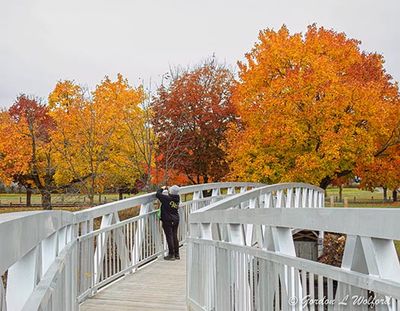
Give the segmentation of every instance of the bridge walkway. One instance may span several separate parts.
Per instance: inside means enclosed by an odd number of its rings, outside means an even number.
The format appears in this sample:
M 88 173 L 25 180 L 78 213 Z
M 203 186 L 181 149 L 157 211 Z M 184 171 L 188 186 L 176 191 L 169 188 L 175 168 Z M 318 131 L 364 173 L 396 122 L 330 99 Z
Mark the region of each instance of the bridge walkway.
M 186 250 L 184 246 L 181 250 L 181 259 L 173 261 L 166 261 L 162 259 L 157 260 L 148 264 L 134 273 L 129 275 L 99 291 L 96 295 L 86 300 L 80 307 L 80 311 L 122 311 L 139 310 L 143 311 L 150 310 L 170 311 L 174 310 L 187 310 L 186 303 Z

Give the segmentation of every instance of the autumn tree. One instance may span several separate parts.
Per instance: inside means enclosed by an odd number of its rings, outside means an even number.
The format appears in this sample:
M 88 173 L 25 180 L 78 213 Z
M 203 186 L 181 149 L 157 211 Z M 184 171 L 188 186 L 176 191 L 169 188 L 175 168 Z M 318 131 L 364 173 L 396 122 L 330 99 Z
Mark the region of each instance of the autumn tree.
M 58 184 L 67 184 L 73 181 L 78 181 L 84 192 L 88 194 L 91 206 L 93 203 L 95 194 L 99 187 L 98 181 L 102 173 L 102 167 L 108 156 L 109 139 L 113 131 L 113 121 L 106 112 L 106 107 L 99 107 L 90 96 L 88 91 L 70 81 L 62 81 L 57 84 L 54 90 L 49 96 L 49 104 L 51 113 L 57 125 L 57 130 L 53 134 L 53 143 L 57 152 L 57 160 L 60 169 L 57 172 L 55 177 Z
M 392 195 L 393 201 L 397 201 L 397 190 L 400 186 L 400 145 L 388 149 L 383 153 L 369 161 L 359 163 L 356 168 L 356 174 L 360 177 L 361 181 L 360 186 L 365 189 L 372 190 L 377 187 L 382 187 L 384 201 L 388 201 L 388 189 L 392 189 Z
M 287 181 L 303 181 L 319 185 L 325 189 L 333 179 L 351 174 L 361 160 L 367 163 L 385 153 L 387 149 L 399 143 L 399 126 L 400 110 L 397 85 L 386 72 L 383 66 L 383 57 L 379 54 L 360 51 L 360 41 L 347 38 L 345 34 L 311 25 L 305 34 L 298 33 L 291 35 L 285 25 L 278 31 L 268 29 L 260 32 L 259 40 L 246 56 L 246 62 L 239 62 L 239 80 L 233 92 L 233 101 L 241 122 L 229 132 L 230 141 L 229 156 L 231 163 L 231 178 L 272 183 Z
M 51 143 L 50 132 L 54 129 L 55 125 L 53 120 L 49 114 L 48 108 L 37 99 L 24 95 L 20 95 L 8 111 L 1 114 L 0 129 L 2 139 L 0 145 L 0 169 L 3 181 L 7 183 L 13 182 L 17 182 L 26 187 L 27 191 L 27 205 L 30 205 L 30 197 L 33 186 L 40 192 L 42 199 L 42 206 L 46 209 L 51 209 L 51 192 L 54 188 L 54 177 L 55 171 L 54 154 Z
M 151 119 L 152 113 L 149 102 L 149 96 L 146 95 L 142 87 L 134 88 L 129 85 L 128 81 L 119 75 L 117 81 L 114 82 L 105 80 L 97 89 L 95 93 L 98 99 L 103 100 L 107 102 L 114 101 L 114 105 L 118 106 L 119 112 L 117 125 L 112 143 L 112 151 L 110 154 L 109 160 L 106 164 L 106 179 L 108 179 L 108 185 L 117 189 L 122 199 L 122 192 L 127 192 L 134 188 L 140 187 L 149 190 L 151 179 L 151 172 L 154 161 L 154 137 L 151 125 Z
M 30 146 L 26 138 L 19 134 L 17 125 L 12 120 L 8 111 L 4 110 L 0 114 L 0 179 L 5 185 L 9 185 L 14 182 L 26 188 L 26 205 L 30 207 L 31 201 L 32 189 L 33 185 L 32 181 L 29 177 L 29 166 L 31 158 L 30 155 Z
M 153 125 L 158 143 L 158 164 L 165 172 L 166 180 L 169 171 L 183 172 L 192 183 L 199 183 L 219 180 L 227 173 L 227 166 L 224 148 L 226 143 L 225 132 L 229 124 L 234 118 L 234 112 L 231 102 L 231 87 L 233 83 L 233 75 L 226 67 L 217 64 L 215 60 L 211 60 L 191 70 L 184 71 L 174 76 L 168 85 L 162 85 L 158 90 L 153 100 L 152 107 L 154 112 Z
M 143 100 L 143 93 L 141 89 L 135 89 L 129 86 L 127 80 L 119 75 L 114 83 L 107 77 L 100 83 L 92 93 L 71 81 L 62 81 L 57 84 L 54 90 L 49 96 L 49 103 L 52 115 L 57 125 L 57 131 L 53 133 L 53 143 L 57 151 L 57 161 L 60 167 L 55 176 L 58 184 L 66 184 L 79 181 L 83 190 L 87 193 L 91 204 L 93 204 L 95 193 L 101 193 L 107 186 L 120 187 L 131 181 L 135 181 L 139 174 L 126 165 L 134 152 L 127 141 L 127 129 L 128 125 L 124 123 L 130 115 L 132 124 L 135 115 L 139 113 L 140 109 L 137 105 Z

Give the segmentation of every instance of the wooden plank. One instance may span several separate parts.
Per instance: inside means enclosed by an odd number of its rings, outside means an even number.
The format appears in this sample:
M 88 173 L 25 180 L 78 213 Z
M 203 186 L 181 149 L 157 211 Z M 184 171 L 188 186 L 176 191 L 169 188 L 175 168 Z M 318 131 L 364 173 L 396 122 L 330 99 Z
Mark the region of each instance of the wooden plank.
M 80 311 L 94 311 L 111 310 L 115 311 L 126 310 L 163 310 L 167 311 L 171 310 L 187 310 L 186 305 L 186 252 L 185 248 L 181 248 L 181 260 L 167 261 L 160 259 L 147 265 L 136 272 L 129 275 L 100 291 L 93 297 L 86 300 L 80 307 Z

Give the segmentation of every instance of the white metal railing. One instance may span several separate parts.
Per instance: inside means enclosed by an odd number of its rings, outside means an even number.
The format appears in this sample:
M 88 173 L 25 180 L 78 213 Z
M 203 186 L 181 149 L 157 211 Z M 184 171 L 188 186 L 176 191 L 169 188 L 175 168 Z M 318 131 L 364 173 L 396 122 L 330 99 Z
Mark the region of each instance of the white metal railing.
M 59 310 L 75 310 L 76 286 L 76 274 L 72 273 L 76 266 L 76 234 L 74 228 L 74 218 L 72 213 L 58 211 L 26 212 L 5 214 L 0 216 L 0 274 L 4 280 L 0 280 L 0 310 L 34 310 L 51 308 Z M 58 305 L 58 309 L 53 307 Z
M 79 302 L 94 294 L 99 288 L 113 281 L 124 274 L 135 271 L 139 266 L 162 255 L 165 249 L 165 245 L 159 222 L 156 217 L 157 200 L 154 192 L 119 201 L 106 204 L 74 213 L 57 211 L 25 212 L 0 215 L 0 311 L 37 310 L 77 310 Z M 180 192 L 182 203 L 179 235 L 182 243 L 186 238 L 188 228 L 187 220 L 190 213 L 238 192 L 243 192 L 263 185 L 255 183 L 214 183 L 182 187 Z M 139 209 L 139 215 L 120 221 L 120 214 L 133 208 Z M 203 197 L 204 192 L 209 192 L 211 197 Z
M 188 248 L 187 294 L 188 304 L 192 310 L 375 310 L 400 310 L 400 265 L 393 240 L 400 240 L 400 210 L 379 208 L 315 208 L 323 206 L 323 193 L 322 189 L 299 184 L 286 184 L 261 187 L 217 202 L 189 215 L 190 236 L 187 240 Z M 346 235 L 346 243 L 341 267 L 335 267 L 317 262 L 296 257 L 292 233 L 294 228 L 340 233 Z

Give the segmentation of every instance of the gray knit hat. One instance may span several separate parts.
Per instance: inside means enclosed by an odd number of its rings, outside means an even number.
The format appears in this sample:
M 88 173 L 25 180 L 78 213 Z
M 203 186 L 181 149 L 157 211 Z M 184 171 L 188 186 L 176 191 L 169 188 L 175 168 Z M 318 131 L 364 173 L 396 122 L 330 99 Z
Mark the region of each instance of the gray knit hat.
M 180 187 L 176 185 L 174 185 L 169 188 L 169 193 L 173 195 L 178 195 L 179 193 Z

